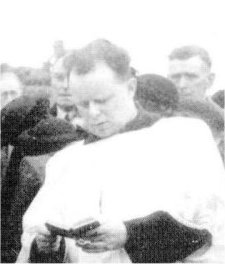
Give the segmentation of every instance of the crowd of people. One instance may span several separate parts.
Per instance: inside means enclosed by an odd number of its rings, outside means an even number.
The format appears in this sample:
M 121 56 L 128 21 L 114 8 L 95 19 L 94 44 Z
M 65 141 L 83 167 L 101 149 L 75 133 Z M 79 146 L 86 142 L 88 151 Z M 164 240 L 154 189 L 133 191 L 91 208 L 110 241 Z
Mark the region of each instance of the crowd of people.
M 207 94 L 217 76 L 211 70 L 212 62 L 208 52 L 200 46 L 184 46 L 174 49 L 168 57 L 169 64 L 167 77 L 154 73 L 140 74 L 130 62 L 130 56 L 126 50 L 104 39 L 97 39 L 80 49 L 66 50 L 61 40 L 54 43 L 54 54 L 38 73 L 44 78 L 38 77 L 38 85 L 31 81 L 33 75 L 17 69 L 1 67 L 0 87 L 1 95 L 1 252 L 2 262 L 66 263 L 71 262 L 124 262 L 157 263 L 180 262 L 223 263 L 225 255 L 224 138 L 224 91 L 220 90 L 211 96 Z M 56 234 L 46 227 L 46 222 L 70 231 L 82 225 L 88 219 L 98 222 L 98 226 L 85 232 L 80 238 Z M 28 86 L 23 76 L 29 76 Z

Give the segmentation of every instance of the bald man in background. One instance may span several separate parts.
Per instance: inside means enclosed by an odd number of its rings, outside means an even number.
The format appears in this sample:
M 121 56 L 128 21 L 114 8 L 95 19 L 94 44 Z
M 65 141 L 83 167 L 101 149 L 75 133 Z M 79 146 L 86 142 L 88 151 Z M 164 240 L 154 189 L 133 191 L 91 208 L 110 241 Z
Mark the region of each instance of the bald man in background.
M 10 102 L 16 98 L 22 95 L 22 85 L 21 83 L 15 74 L 11 72 L 6 72 L 8 73 L 3 73 L 0 77 L 0 84 L 1 102 L 1 108 L 2 108 Z

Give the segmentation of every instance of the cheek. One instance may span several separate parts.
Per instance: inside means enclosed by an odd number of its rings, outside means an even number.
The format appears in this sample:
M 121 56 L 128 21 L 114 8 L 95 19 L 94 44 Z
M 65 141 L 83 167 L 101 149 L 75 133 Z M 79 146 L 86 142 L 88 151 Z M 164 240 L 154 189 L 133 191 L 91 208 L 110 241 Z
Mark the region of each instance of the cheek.
M 105 112 L 105 116 L 106 114 L 108 117 L 108 118 L 117 123 L 117 122 L 120 123 L 123 118 L 124 114 L 128 113 L 127 112 L 126 101 L 122 98 L 116 100 L 111 104 L 110 105 Z
M 206 86 L 207 85 L 205 80 L 200 79 L 196 81 L 193 85 L 193 90 L 194 88 L 197 93 L 199 91 L 200 92 L 204 90 L 205 90 Z
M 86 121 L 90 118 L 89 117 L 88 110 L 84 108 L 80 107 L 77 107 L 79 115 Z
M 63 83 L 59 81 L 54 81 L 53 83 L 52 81 L 52 86 L 56 88 L 56 89 L 60 89 L 58 88 L 62 87 L 62 85 Z
M 118 114 L 121 110 L 121 103 L 117 98 L 116 100 L 112 100 L 106 105 L 102 107 L 101 111 L 102 115 L 104 115 L 108 117 L 113 120 L 114 118 L 115 120 Z
M 201 85 L 199 86 L 205 85 L 205 79 L 200 77 L 199 78 L 193 81 L 193 83 L 197 84 L 195 85 Z
M 50 96 L 53 98 L 55 98 L 57 95 L 57 90 L 56 86 L 52 86 L 50 90 L 49 91 Z

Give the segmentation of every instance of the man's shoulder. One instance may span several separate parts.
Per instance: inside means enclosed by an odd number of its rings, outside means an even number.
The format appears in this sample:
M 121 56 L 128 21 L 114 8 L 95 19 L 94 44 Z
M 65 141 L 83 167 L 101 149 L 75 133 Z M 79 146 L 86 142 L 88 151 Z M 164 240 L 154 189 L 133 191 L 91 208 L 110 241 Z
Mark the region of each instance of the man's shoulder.
M 178 109 L 178 114 L 185 114 L 192 117 L 198 118 L 203 120 L 209 125 L 211 129 L 218 131 L 223 131 L 224 127 L 224 113 L 222 109 L 213 102 L 210 100 L 205 100 L 186 100 L 180 101 L 180 103 Z
M 147 112 L 143 108 L 139 106 L 138 108 L 138 112 L 136 118 L 132 120 L 132 121 L 127 124 L 124 130 L 125 132 L 142 129 L 143 128 L 150 127 L 156 122 L 159 120 L 159 116 L 155 114 Z
M 178 148 L 188 148 L 193 147 L 194 143 L 197 147 L 203 144 L 209 144 L 206 142 L 214 142 L 211 131 L 205 122 L 199 119 L 188 117 L 170 117 L 166 118 L 161 119 L 150 127 L 143 129 L 143 132 L 140 131 L 139 137 L 145 138 L 146 142 L 146 148 L 148 143 L 150 148 L 152 143 L 157 143 L 160 149 L 162 145 L 165 147 L 173 149 Z
M 181 116 L 177 116 L 161 118 L 152 118 L 150 115 L 150 119 L 143 119 L 143 124 L 139 128 L 139 129 L 143 129 L 144 128 L 150 131 L 154 130 L 160 132 L 160 134 L 166 134 L 170 131 L 175 134 L 182 133 L 185 135 L 189 133 L 189 136 L 191 131 L 195 134 L 199 132 L 201 133 L 203 132 L 210 133 L 210 132 L 209 128 L 205 122 L 200 119 L 195 118 L 191 117 Z M 144 121 L 147 120 L 146 122 Z
M 185 130 L 187 128 L 193 129 L 192 128 L 196 129 L 196 127 L 200 127 L 205 129 L 206 127 L 208 130 L 208 126 L 205 123 L 205 122 L 200 119 L 195 118 L 191 117 L 181 116 L 173 116 L 175 117 L 170 117 L 161 119 L 161 124 L 168 126 L 173 127 L 177 125 L 177 128 L 179 128 L 183 130 L 185 126 Z
M 223 109 L 215 102 L 213 101 L 212 97 L 208 97 L 210 96 L 206 97 L 205 101 L 212 107 L 217 111 L 220 113 L 223 113 Z
M 75 162 L 74 158 L 77 154 L 79 152 L 79 148 L 83 145 L 83 141 L 78 141 L 70 144 L 61 150 L 58 151 L 48 160 L 47 165 L 48 168 L 53 168 L 57 169 L 62 168 L 62 169 L 70 164 L 74 164 Z
M 163 118 L 157 123 L 158 127 L 158 129 L 166 130 L 168 134 L 168 132 L 171 131 L 176 134 L 182 133 L 184 137 L 186 135 L 187 135 L 189 139 L 191 136 L 197 136 L 203 134 L 212 135 L 208 126 L 203 120 L 195 118 L 189 117 L 176 116 L 176 117 Z
M 211 100 L 212 99 L 208 97 L 202 100 L 195 100 L 191 99 L 185 100 L 180 100 L 178 110 L 182 110 L 199 114 L 200 116 L 206 114 L 210 115 L 209 114 L 213 115 L 214 118 L 217 117 L 223 118 L 223 109 L 222 109 L 215 103 Z

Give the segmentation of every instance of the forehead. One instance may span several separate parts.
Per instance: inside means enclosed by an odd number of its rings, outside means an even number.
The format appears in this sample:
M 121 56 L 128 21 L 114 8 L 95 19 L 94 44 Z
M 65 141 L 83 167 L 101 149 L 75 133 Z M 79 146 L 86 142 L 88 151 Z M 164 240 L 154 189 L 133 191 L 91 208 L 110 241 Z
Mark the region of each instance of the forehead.
M 89 100 L 97 98 L 103 98 L 106 96 L 112 95 L 118 92 L 121 92 L 121 86 L 123 85 L 116 75 L 107 65 L 103 63 L 100 63 L 96 65 L 94 70 L 87 74 L 83 75 L 79 75 L 74 72 L 71 72 L 70 77 L 70 85 L 73 91 L 76 95 L 78 100 Z
M 169 61 L 169 75 L 176 74 L 189 73 L 204 74 L 209 72 L 210 70 L 206 63 L 198 56 L 197 56 L 184 60 L 172 59 L 174 60 Z
M 0 81 L 0 89 L 1 93 L 9 91 L 12 91 L 21 92 L 21 88 L 20 83 L 15 80 L 9 81 L 11 80 L 6 80 L 4 81 Z

